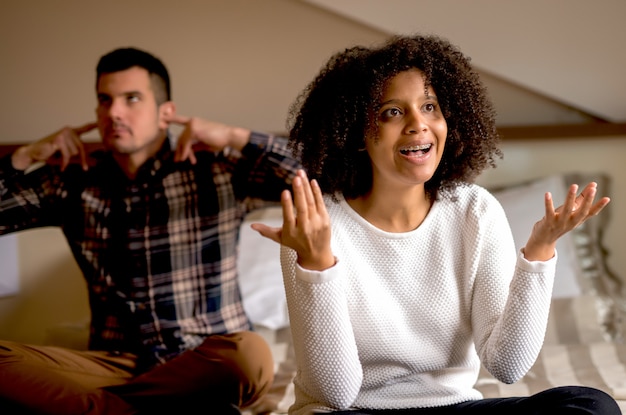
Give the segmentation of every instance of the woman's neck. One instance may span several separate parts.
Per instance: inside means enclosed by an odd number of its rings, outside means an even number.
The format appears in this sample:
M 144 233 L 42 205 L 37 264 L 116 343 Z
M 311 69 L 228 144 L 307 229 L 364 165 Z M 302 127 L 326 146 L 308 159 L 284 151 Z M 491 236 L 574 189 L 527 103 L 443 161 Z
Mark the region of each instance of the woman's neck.
M 432 204 L 431 200 L 427 195 L 423 186 L 420 186 L 405 192 L 385 192 L 372 190 L 368 194 L 352 199 L 346 199 L 346 202 L 361 216 L 371 224 L 384 231 L 396 233 L 406 232 L 414 230 L 423 222 L 429 211 Z

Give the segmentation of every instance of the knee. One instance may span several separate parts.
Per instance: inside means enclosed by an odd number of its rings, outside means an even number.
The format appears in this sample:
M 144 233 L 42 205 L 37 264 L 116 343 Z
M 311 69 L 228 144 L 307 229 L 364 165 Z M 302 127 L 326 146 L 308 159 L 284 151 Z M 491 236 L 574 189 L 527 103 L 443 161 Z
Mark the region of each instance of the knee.
M 46 367 L 47 360 L 43 357 L 36 353 L 32 353 L 28 346 L 6 341 L 0 341 L 0 394 L 10 387 L 15 383 L 15 379 L 21 378 L 23 373 L 36 373 L 40 370 Z
M 4 342 L 0 342 L 0 402 L 5 398 L 11 398 L 14 385 L 16 385 L 21 376 L 21 367 L 23 364 L 23 358 L 15 349 L 10 342 L 2 341 Z
M 18 344 L 12 342 L 6 341 L 0 341 L 0 364 L 8 364 L 13 363 L 17 361 L 23 360 L 22 355 L 19 351 Z
M 565 392 L 566 407 L 579 409 L 577 413 L 593 415 L 620 415 L 621 411 L 615 399 L 605 392 L 601 390 L 594 388 L 582 386 L 571 386 L 567 387 L 557 388 Z
M 621 410 L 615 399 L 607 393 L 601 390 L 593 388 L 588 387 L 584 387 L 584 392 L 583 394 L 588 401 L 591 405 L 593 409 L 590 413 L 597 414 L 614 414 L 616 415 L 621 414 Z
M 238 355 L 239 357 L 236 363 L 240 373 L 240 385 L 242 385 L 242 401 L 241 406 L 247 406 L 252 404 L 267 392 L 271 386 L 274 378 L 274 364 L 271 350 L 269 346 L 262 336 L 254 332 L 243 332 L 234 334 L 238 339 L 237 343 L 239 351 Z
M 245 407 L 254 403 L 269 391 L 274 378 L 274 364 L 271 350 L 264 338 L 255 332 L 246 331 L 210 337 L 195 351 L 209 358 L 219 360 L 226 367 L 232 380 L 238 384 L 239 393 L 238 406 Z
M 261 370 L 268 370 L 273 373 L 274 365 L 273 358 L 271 350 L 268 344 L 262 336 L 254 332 L 249 331 L 237 333 L 234 336 L 238 337 L 239 356 L 241 357 L 242 363 L 241 367 L 250 372 L 251 375 Z

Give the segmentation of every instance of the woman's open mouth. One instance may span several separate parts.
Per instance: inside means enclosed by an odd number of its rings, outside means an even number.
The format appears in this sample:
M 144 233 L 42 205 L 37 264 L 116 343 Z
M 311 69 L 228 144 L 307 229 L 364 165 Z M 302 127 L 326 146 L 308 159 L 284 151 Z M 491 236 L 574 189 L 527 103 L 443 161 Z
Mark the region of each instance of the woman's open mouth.
M 432 144 L 423 144 L 425 145 L 420 145 L 401 148 L 400 150 L 401 154 L 408 156 L 419 156 L 428 153 L 432 147 Z

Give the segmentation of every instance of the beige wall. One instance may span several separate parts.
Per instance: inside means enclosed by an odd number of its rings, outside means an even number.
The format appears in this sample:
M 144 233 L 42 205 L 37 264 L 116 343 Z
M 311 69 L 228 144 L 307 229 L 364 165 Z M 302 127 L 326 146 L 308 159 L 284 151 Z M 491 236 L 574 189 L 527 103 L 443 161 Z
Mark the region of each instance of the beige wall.
M 284 131 L 286 114 L 290 103 L 332 53 L 352 44 L 370 44 L 384 39 L 384 34 L 337 17 L 295 0 L 184 0 L 177 2 L 158 0 L 113 0 L 106 2 L 90 2 L 82 0 L 9 0 L 0 2 L 0 142 L 27 142 L 48 134 L 65 125 L 78 125 L 94 118 L 94 67 L 99 57 L 113 48 L 130 45 L 141 47 L 156 53 L 167 63 L 172 76 L 174 97 L 180 113 L 200 116 L 264 131 Z M 24 232 L 19 238 L 20 295 L 0 299 L 0 338 L 39 343 L 53 341 L 51 331 L 63 326 L 83 323 L 88 316 L 84 283 L 57 228 Z M 516 181 L 549 173 L 581 169 L 587 171 L 603 170 L 614 176 L 613 227 L 607 236 L 608 245 L 618 252 L 626 236 L 626 218 L 617 214 L 625 204 L 626 168 L 620 158 L 626 149 L 626 136 L 617 139 L 555 140 L 542 143 L 505 143 L 505 159 L 497 171 L 482 178 L 484 182 Z M 610 259 L 615 269 L 626 271 L 626 257 L 619 252 Z
M 331 53 L 354 43 L 369 43 L 384 39 L 382 34 L 295 0 L 184 0 L 176 2 L 161 0 L 114 0 L 103 2 L 76 0 L 9 0 L 0 2 L 0 89 L 2 96 L 0 107 L 0 141 L 29 141 L 52 132 L 66 124 L 77 125 L 94 118 L 95 100 L 95 65 L 101 55 L 117 47 L 133 45 L 151 51 L 163 59 L 171 72 L 174 98 L 182 114 L 202 116 L 265 131 L 283 131 L 288 107 L 297 94 L 313 76 Z

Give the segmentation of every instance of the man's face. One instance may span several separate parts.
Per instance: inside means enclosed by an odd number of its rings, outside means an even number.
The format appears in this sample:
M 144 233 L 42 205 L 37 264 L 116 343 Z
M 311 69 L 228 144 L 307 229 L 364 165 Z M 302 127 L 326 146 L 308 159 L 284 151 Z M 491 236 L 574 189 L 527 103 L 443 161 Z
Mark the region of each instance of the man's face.
M 98 80 L 97 87 L 98 106 L 96 110 L 98 122 L 98 126 L 105 148 L 112 150 L 115 154 L 128 156 L 133 158 L 135 163 L 141 163 L 151 156 L 158 150 L 165 135 L 167 124 L 161 119 L 164 112 L 171 103 L 157 104 L 149 73 L 145 69 L 138 67 L 132 67 L 125 70 L 117 72 L 102 74 Z

